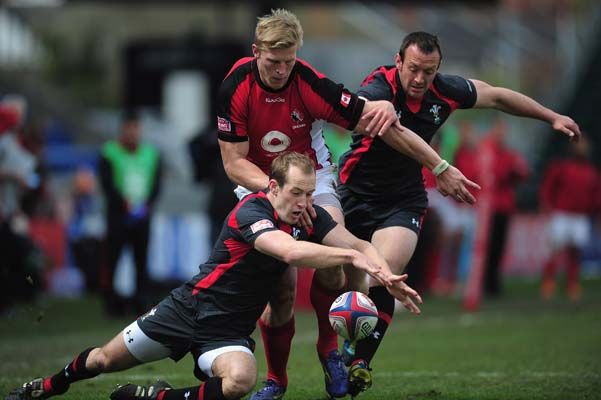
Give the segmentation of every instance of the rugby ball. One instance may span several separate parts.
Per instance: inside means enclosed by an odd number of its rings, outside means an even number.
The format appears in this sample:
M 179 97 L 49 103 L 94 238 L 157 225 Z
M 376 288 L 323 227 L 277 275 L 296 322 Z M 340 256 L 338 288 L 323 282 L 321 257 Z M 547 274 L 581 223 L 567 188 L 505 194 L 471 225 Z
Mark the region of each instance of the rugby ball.
M 372 300 L 366 295 L 360 292 L 355 291 L 343 292 L 332 304 L 329 311 L 329 320 L 332 327 L 337 334 L 350 341 L 355 342 L 364 338 L 370 335 L 378 321 L 378 312 L 376 307 Z

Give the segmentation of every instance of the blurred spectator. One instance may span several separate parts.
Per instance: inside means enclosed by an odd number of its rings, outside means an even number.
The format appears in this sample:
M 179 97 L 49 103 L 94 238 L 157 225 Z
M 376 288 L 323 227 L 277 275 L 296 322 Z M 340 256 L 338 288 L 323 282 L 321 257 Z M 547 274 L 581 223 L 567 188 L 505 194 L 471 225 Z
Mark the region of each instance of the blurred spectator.
M 507 128 L 505 121 L 499 118 L 495 121 L 491 130 L 480 145 L 487 146 L 493 155 L 493 170 L 494 180 L 492 208 L 492 222 L 489 235 L 485 272 L 484 290 L 486 295 L 490 297 L 497 297 L 502 293 L 500 264 L 504 253 L 507 234 L 510 219 L 516 210 L 516 185 L 526 179 L 531 172 L 524 158 L 518 153 L 507 147 L 505 143 Z
M 68 226 L 68 233 L 69 247 L 73 262 L 82 272 L 85 278 L 85 283 L 87 291 L 95 291 L 99 289 L 98 285 L 101 257 L 101 248 L 102 238 L 105 232 L 105 227 L 103 219 L 101 206 L 96 189 L 96 181 L 93 171 L 86 167 L 80 167 L 76 172 L 73 179 L 72 195 L 73 207 L 73 214 Z
M 210 241 L 211 239 L 211 246 L 217 238 L 225 218 L 238 201 L 233 192 L 234 186 L 226 175 L 221 158 L 217 136 L 213 130 L 204 130 L 195 136 L 188 146 L 189 153 L 192 159 L 194 167 L 194 179 L 198 182 L 207 181 L 211 186 L 211 191 L 207 213 L 211 221 Z
M 436 182 L 430 170 L 424 168 L 423 172 L 427 182 L 432 183 L 428 189 L 429 202 L 436 208 L 442 218 L 441 245 L 441 255 L 433 291 L 439 295 L 450 295 L 454 293 L 458 274 L 460 255 L 464 241 L 470 239 L 470 234 L 475 221 L 474 209 L 466 203 L 460 203 L 449 197 L 443 197 L 436 189 Z M 477 154 L 477 141 L 472 124 L 468 121 L 461 122 L 457 131 L 451 131 L 453 137 L 457 136 L 453 143 L 453 158 L 448 158 L 469 180 L 478 181 Z M 473 195 L 477 198 L 477 191 Z M 447 134 L 445 130 L 443 137 Z
M 34 171 L 35 167 L 35 158 L 21 146 L 16 136 L 16 132 L 24 120 L 26 105 L 24 98 L 20 96 L 6 96 L 0 100 L 0 309 L 9 306 L 13 301 L 21 299 L 30 299 L 35 293 L 35 289 L 39 285 L 42 267 L 37 249 L 27 235 L 27 220 L 21 210 L 20 203 L 22 194 L 29 189 L 37 186 L 37 176 Z
M 115 271 L 123 249 L 127 243 L 132 247 L 136 273 L 136 281 L 135 292 L 133 297 L 135 312 L 142 313 L 147 309 L 146 294 L 148 284 L 147 261 L 150 221 L 154 205 L 160 192 L 161 172 L 161 163 L 159 151 L 149 144 L 140 142 L 141 130 L 140 122 L 136 116 L 130 114 L 125 116 L 122 122 L 120 135 L 117 140 L 109 140 L 102 148 L 99 163 L 99 174 L 106 201 L 106 236 L 107 262 L 105 274 L 103 274 L 104 296 L 106 310 L 109 315 L 122 315 L 127 309 L 125 300 L 115 292 L 113 283 Z
M 590 218 L 594 212 L 599 210 L 599 193 L 601 189 L 601 176 L 590 160 L 590 145 L 586 138 L 582 137 L 580 141 L 571 145 L 569 156 L 564 159 L 551 160 L 546 169 L 540 190 L 540 203 L 541 211 L 549 215 L 549 224 L 548 233 L 552 251 L 549 259 L 544 266 L 541 293 L 543 298 L 548 299 L 554 296 L 556 284 L 555 279 L 558 268 L 562 263 L 566 266 L 567 278 L 567 295 L 572 300 L 578 300 L 581 296 L 579 277 L 582 249 L 589 242 L 591 230 Z

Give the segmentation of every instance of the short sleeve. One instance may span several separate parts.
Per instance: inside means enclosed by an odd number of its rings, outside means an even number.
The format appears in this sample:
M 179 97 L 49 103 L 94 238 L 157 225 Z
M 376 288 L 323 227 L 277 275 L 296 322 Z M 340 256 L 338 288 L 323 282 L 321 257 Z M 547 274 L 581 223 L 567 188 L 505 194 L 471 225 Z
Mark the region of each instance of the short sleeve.
M 240 207 L 237 211 L 230 223 L 230 226 L 238 229 L 244 241 L 252 245 L 259 236 L 263 233 L 278 230 L 274 215 L 260 202 L 251 200 Z M 232 223 L 237 226 L 231 226 Z
M 366 78 L 357 92 L 357 95 L 371 101 L 384 100 L 393 101 L 393 92 L 388 82 L 384 73 L 380 72 L 375 72 Z
M 457 103 L 457 108 L 464 109 L 472 108 L 475 104 L 477 99 L 477 94 L 475 86 L 473 82 L 460 76 L 450 75 L 438 74 L 434 83 L 442 95 L 453 100 Z
M 314 225 L 313 227 L 313 231 L 310 237 L 311 241 L 318 243 L 321 243 L 326 235 L 339 224 L 331 217 L 329 213 L 319 206 L 315 205 L 314 208 L 317 214 L 317 218 L 313 221 Z
M 231 73 L 225 78 L 220 87 L 217 94 L 217 127 L 219 139 L 230 142 L 242 142 L 248 140 L 247 124 L 248 126 L 247 106 L 249 91 L 249 86 L 248 81 L 250 73 L 250 62 L 233 69 Z

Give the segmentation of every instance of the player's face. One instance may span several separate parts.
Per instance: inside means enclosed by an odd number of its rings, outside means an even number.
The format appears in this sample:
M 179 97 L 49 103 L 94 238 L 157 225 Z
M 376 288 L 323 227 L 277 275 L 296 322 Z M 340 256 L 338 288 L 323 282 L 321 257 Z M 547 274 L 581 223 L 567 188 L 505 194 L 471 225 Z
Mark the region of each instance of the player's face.
M 401 60 L 400 55 L 396 54 L 395 59 L 395 63 L 399 72 L 400 81 L 407 97 L 415 99 L 422 98 L 432 83 L 434 79 L 440 63 L 440 55 L 437 50 L 429 54 L 424 53 L 415 45 L 409 45 L 405 51 L 404 56 L 404 60 Z
M 295 166 L 291 166 L 288 172 L 286 183 L 281 188 L 274 180 L 270 185 L 270 190 L 274 195 L 275 199 L 273 204 L 276 211 L 282 221 L 291 225 L 298 224 L 302 214 L 312 200 L 312 195 L 315 189 L 316 181 L 316 177 L 314 173 L 305 174 L 302 170 Z
M 261 50 L 253 43 L 253 53 L 256 58 L 259 74 L 262 82 L 272 89 L 276 90 L 280 89 L 286 84 L 294 66 L 296 61 L 296 46 L 290 48 Z

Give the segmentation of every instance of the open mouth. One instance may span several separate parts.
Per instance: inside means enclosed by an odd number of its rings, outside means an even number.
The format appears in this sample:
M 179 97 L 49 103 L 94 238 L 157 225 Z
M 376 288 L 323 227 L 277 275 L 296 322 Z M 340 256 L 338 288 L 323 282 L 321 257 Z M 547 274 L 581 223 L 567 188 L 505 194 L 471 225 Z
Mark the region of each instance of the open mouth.
M 293 210 L 292 215 L 296 217 L 300 217 L 302 213 L 302 211 L 294 211 Z

